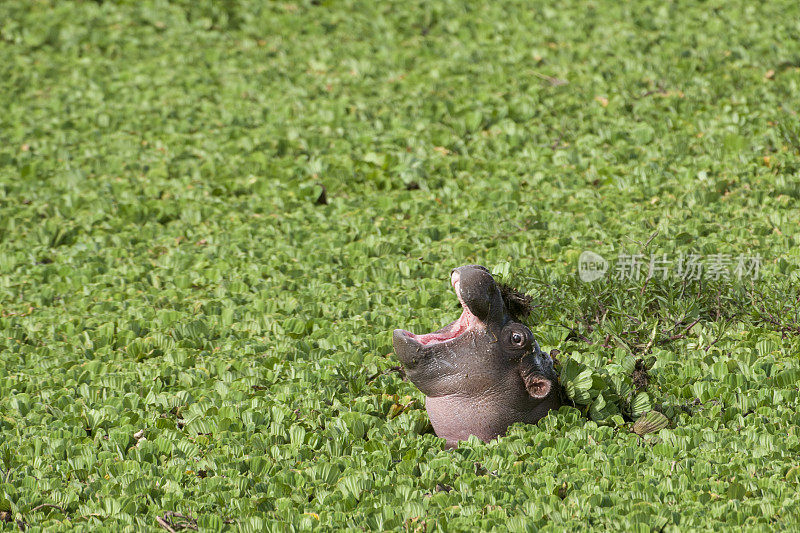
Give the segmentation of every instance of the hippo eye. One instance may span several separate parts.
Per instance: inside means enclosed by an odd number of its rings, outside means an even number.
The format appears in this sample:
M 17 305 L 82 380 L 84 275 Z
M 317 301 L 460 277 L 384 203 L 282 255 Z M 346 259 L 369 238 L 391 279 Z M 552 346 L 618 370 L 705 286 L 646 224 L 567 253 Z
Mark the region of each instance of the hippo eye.
M 509 350 L 509 353 L 517 354 L 522 350 L 526 350 L 530 347 L 532 340 L 532 335 L 527 327 L 519 323 L 513 322 L 505 326 L 502 336 L 504 346 Z

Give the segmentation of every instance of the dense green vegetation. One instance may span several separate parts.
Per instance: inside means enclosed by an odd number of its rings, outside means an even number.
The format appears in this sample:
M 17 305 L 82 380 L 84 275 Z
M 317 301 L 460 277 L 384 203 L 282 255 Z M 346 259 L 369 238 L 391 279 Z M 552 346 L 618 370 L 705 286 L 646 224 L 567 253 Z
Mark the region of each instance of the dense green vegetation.
M 494 2 L 264 2 L 203 0 L 104 2 L 5 0 L 0 7 L 0 528 L 239 529 L 246 531 L 305 529 L 512 530 L 610 528 L 625 530 L 787 529 L 800 523 L 800 437 L 798 281 L 800 184 L 800 5 L 794 1 Z M 570 406 L 487 445 L 472 439 L 451 452 L 430 432 L 420 393 L 392 369 L 391 329 L 433 330 L 459 314 L 447 277 L 452 266 L 482 263 L 535 298 L 531 326 L 545 349 L 558 349 L 562 360 L 627 371 L 635 359 L 656 357 L 649 374 L 650 402 L 673 416 L 670 428 L 639 437 L 628 419 L 597 423 Z M 618 255 L 635 254 L 761 256 L 760 278 L 612 280 Z M 577 281 L 578 255 L 591 249 L 613 263 L 606 277 L 588 284 Z

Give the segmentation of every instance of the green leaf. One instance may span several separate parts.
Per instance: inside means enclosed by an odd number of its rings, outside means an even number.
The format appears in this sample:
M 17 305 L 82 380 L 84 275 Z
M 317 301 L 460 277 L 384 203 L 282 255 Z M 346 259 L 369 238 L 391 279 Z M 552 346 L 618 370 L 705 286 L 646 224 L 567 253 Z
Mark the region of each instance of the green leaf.
M 633 427 L 633 432 L 641 436 L 650 433 L 656 432 L 669 426 L 669 419 L 661 413 L 656 411 L 648 411 L 637 420 Z
M 639 392 L 633 399 L 631 403 L 631 414 L 635 419 L 641 416 L 645 413 L 651 410 L 652 408 L 649 396 L 646 392 Z

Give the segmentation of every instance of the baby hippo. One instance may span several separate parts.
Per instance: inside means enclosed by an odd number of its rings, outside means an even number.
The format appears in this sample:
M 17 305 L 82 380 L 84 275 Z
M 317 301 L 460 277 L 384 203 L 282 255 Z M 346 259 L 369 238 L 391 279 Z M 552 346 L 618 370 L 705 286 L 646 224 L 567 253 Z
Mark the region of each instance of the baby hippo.
M 454 447 L 473 434 L 485 442 L 504 434 L 509 426 L 517 422 L 534 423 L 546 415 L 549 410 L 560 407 L 560 389 L 551 357 L 541 351 L 530 330 L 513 315 L 498 286 L 488 270 L 480 265 L 468 265 L 452 270 L 451 283 L 463 309 L 459 319 L 433 333 L 417 335 L 402 329 L 393 330 L 394 349 L 409 378 L 426 396 L 426 408 L 435 433 L 446 440 L 447 447 Z

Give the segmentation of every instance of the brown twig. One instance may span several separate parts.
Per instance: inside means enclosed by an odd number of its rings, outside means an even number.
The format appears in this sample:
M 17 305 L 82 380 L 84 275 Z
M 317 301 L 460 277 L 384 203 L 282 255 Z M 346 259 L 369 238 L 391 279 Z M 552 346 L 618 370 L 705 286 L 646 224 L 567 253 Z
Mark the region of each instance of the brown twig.
M 44 508 L 49 508 L 56 509 L 60 511 L 65 514 L 69 514 L 66 510 L 59 506 L 54 504 L 44 503 L 39 505 L 38 505 L 30 510 L 31 513 L 34 512 L 38 511 Z
M 683 333 L 674 335 L 668 338 L 666 342 L 670 342 L 676 340 L 685 338 L 687 333 L 698 323 L 701 321 L 701 318 L 698 318 L 688 326 L 684 329 Z
M 169 520 L 169 524 L 172 528 L 181 529 L 189 529 L 196 530 L 198 529 L 197 520 L 190 516 L 168 510 L 163 517 L 164 521 Z M 182 521 L 176 521 L 172 519 L 177 519 Z
M 560 145 L 563 138 L 563 133 L 559 133 L 559 134 L 556 140 L 550 145 L 550 149 L 552 150 L 556 150 Z
M 653 232 L 645 243 L 643 243 L 640 241 L 633 239 L 629 239 L 640 246 L 639 251 L 640 254 L 652 241 L 659 233 L 659 231 L 657 230 Z
M 632 320 L 638 324 L 641 324 L 641 321 L 634 317 L 626 313 L 625 312 L 625 316 Z
M 650 279 L 653 277 L 648 275 L 645 280 L 640 290 L 640 296 L 644 294 L 646 288 L 649 283 Z
M 545 75 L 536 71 L 531 71 L 532 74 L 537 77 L 548 82 L 549 83 L 554 86 L 563 85 L 568 84 L 567 80 L 562 79 Z
M 591 345 L 595 344 L 589 339 L 583 335 L 581 334 L 575 329 L 562 323 L 563 324 L 559 324 L 560 326 L 565 328 L 569 330 L 571 334 L 579 338 L 583 341 Z
M 157 516 L 156 519 L 157 523 L 163 528 L 170 532 L 171 533 L 176 533 L 176 531 L 161 517 Z
M 611 334 L 607 334 L 603 342 L 603 344 L 602 346 L 606 348 L 612 348 L 612 346 L 608 344 L 611 338 Z
M 705 352 L 707 353 L 710 349 L 712 347 L 720 340 L 721 340 L 721 335 L 717 338 L 706 347 L 704 349 Z
M 681 325 L 686 317 L 682 316 L 680 319 L 674 322 L 673 326 L 668 329 L 660 331 L 662 335 L 666 335 L 671 332 L 675 330 L 679 325 Z

